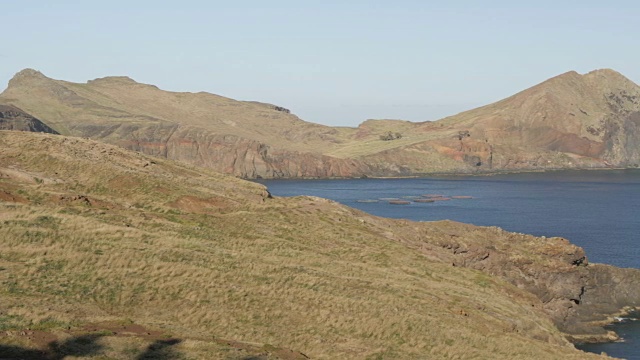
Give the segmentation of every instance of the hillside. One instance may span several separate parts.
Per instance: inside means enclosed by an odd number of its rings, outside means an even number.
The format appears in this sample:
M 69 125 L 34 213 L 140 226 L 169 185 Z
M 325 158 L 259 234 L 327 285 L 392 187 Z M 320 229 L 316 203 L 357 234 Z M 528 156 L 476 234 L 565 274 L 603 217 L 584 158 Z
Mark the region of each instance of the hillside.
M 615 168 L 639 167 L 640 161 L 640 87 L 615 71 L 604 69 L 581 75 L 575 72 L 565 73 L 501 101 L 434 122 L 414 123 L 383 121 L 363 123 L 358 130 L 368 134 L 386 131 L 399 131 L 410 135 L 402 139 L 403 143 L 390 141 L 386 148 L 381 149 L 373 138 L 335 150 L 329 153 L 342 158 L 354 157 L 366 163 L 384 164 L 395 163 L 406 174 L 421 174 L 437 172 L 466 173 L 485 173 L 520 170 Z M 370 123 L 378 125 L 372 132 Z
M 61 134 L 96 139 L 148 154 L 186 162 L 245 178 L 304 177 L 402 176 L 435 173 L 486 173 L 503 171 L 584 168 L 637 167 L 640 163 L 640 87 L 613 70 L 597 70 L 584 75 L 573 72 L 563 74 L 501 101 L 434 122 L 416 123 L 394 120 L 367 120 L 357 128 L 328 127 L 303 121 L 281 106 L 235 100 L 208 93 L 180 93 L 165 91 L 154 86 L 138 83 L 128 77 L 109 77 L 89 81 L 83 84 L 51 79 L 36 70 L 27 69 L 16 74 L 0 97 L 0 104 L 13 105 L 40 119 Z M 381 138 L 393 134 L 386 141 Z
M 164 91 L 152 85 L 140 84 L 126 77 L 108 77 L 79 84 L 51 79 L 34 70 L 28 69 L 16 74 L 2 94 L 0 102 L 17 106 L 31 114 L 45 119 L 47 124 L 62 134 L 96 139 L 153 155 L 187 162 L 243 177 L 264 177 L 329 176 L 340 173 L 366 172 L 361 165 L 350 161 L 322 156 L 322 149 L 341 140 L 335 136 L 340 132 L 330 127 L 304 122 L 282 107 L 255 102 L 242 102 L 207 93 L 179 93 Z
M 412 152 L 423 151 L 428 148 L 473 166 L 482 171 L 523 169 L 524 170 L 570 168 L 639 167 L 640 160 L 640 87 L 615 71 L 605 69 L 594 71 L 584 75 L 572 72 L 558 76 L 499 102 L 450 117 L 437 122 L 420 124 L 414 131 L 429 133 L 440 131 L 444 135 L 435 141 L 415 144 L 405 149 L 394 149 L 393 157 L 410 157 Z
M 614 336 L 597 326 L 625 305 L 640 306 L 640 271 L 587 263 L 583 250 L 560 238 L 540 238 L 451 222 L 418 223 L 374 217 L 327 200 L 312 197 L 274 198 L 260 185 L 185 164 L 151 157 L 87 139 L 24 132 L 0 131 L 0 274 L 0 353 L 25 357 L 100 356 L 113 359 L 138 358 L 316 359 L 413 358 L 576 359 L 602 358 L 576 350 L 566 339 L 604 339 Z

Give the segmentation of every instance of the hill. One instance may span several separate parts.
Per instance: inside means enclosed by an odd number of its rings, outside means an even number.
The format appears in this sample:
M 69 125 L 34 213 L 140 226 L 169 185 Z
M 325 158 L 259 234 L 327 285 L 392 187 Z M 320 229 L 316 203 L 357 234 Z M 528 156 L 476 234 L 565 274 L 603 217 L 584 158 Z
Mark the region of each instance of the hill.
M 34 70 L 28 69 L 17 73 L 0 97 L 0 103 L 16 106 L 37 117 L 61 134 L 96 139 L 148 154 L 187 162 L 244 178 L 299 177 L 401 176 L 437 173 L 485 173 L 509 171 L 582 168 L 637 167 L 640 163 L 640 87 L 613 70 L 599 70 L 583 75 L 573 72 L 563 74 L 501 101 L 434 122 L 417 123 L 395 120 L 367 120 L 357 128 L 328 127 L 303 121 L 282 106 L 234 100 L 208 93 L 180 93 L 164 91 L 152 85 L 140 84 L 127 77 L 109 77 L 89 81 L 83 84 L 51 79 Z
M 440 131 L 447 135 L 436 140 L 412 145 L 405 149 L 396 149 L 391 156 L 400 157 L 429 148 L 475 167 L 482 171 L 523 169 L 521 170 L 581 168 L 638 167 L 640 160 L 640 87 L 615 71 L 606 69 L 594 71 L 584 75 L 572 72 L 558 76 L 499 102 L 450 117 L 437 122 L 420 124 L 414 131 L 429 133 Z
M 46 119 L 46 123 L 62 134 L 97 139 L 149 154 L 187 162 L 243 177 L 264 177 L 329 176 L 340 173 L 364 172 L 354 162 L 325 156 L 319 151 L 309 149 L 321 149 L 340 140 L 336 136 L 340 131 L 329 127 L 304 122 L 282 107 L 255 102 L 242 102 L 207 93 L 178 93 L 163 91 L 152 85 L 140 84 L 126 77 L 108 77 L 79 84 L 50 79 L 35 70 L 27 69 L 15 75 L 2 95 L 0 101 L 17 106 L 33 115 Z
M 599 326 L 625 306 L 640 306 L 640 271 L 587 263 L 583 250 L 560 238 L 540 238 L 451 222 L 418 223 L 375 217 L 324 199 L 310 197 L 274 198 L 260 185 L 189 165 L 151 157 L 87 139 L 25 132 L 0 131 L 0 247 L 0 344 L 0 354 L 60 358 L 65 355 L 101 356 L 109 358 L 190 358 L 267 359 L 394 358 L 595 359 L 601 357 L 576 350 L 567 339 L 601 340 L 614 337 Z
M 169 353 L 173 357 L 241 359 L 253 356 L 287 359 L 320 358 L 418 358 L 587 359 L 600 357 L 576 350 L 566 339 L 600 340 L 616 338 L 599 327 L 624 306 L 640 306 L 640 271 L 587 263 L 583 250 L 560 238 L 540 238 L 451 222 L 419 223 L 375 217 L 327 200 L 311 197 L 273 198 L 263 186 L 196 167 L 151 157 L 87 139 L 22 132 L 0 131 L 0 244 L 4 250 L 0 256 L 0 354 L 57 356 L 83 354 L 118 358 Z

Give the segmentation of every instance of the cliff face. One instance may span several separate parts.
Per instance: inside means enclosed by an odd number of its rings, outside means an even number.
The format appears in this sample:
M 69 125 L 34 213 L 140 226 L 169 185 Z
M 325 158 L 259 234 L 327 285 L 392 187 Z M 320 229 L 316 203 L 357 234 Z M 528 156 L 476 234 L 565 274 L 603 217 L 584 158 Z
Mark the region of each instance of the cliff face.
M 434 122 L 416 123 L 394 120 L 366 121 L 357 128 L 333 128 L 303 121 L 283 107 L 264 103 L 238 101 L 207 93 L 173 93 L 123 77 L 108 77 L 81 84 L 51 79 L 34 70 L 24 70 L 14 77 L 0 97 L 4 103 L 15 105 L 36 116 L 62 134 L 93 138 L 151 154 L 202 165 L 242 177 L 327 177 L 404 176 L 443 172 L 470 173 L 521 170 L 579 168 L 640 167 L 640 87 L 613 70 L 597 70 L 584 75 L 573 72 L 563 74 L 501 101 Z
M 115 140 L 114 143 L 129 149 L 156 156 L 160 156 L 210 168 L 214 170 L 244 178 L 281 178 L 314 177 L 324 178 L 337 177 L 348 177 L 357 174 L 364 174 L 369 173 L 369 167 L 358 160 L 340 159 L 309 152 L 293 151 L 277 148 L 258 141 L 232 135 L 216 134 L 208 132 L 203 133 L 197 129 L 174 126 L 166 131 L 166 136 L 162 137 L 137 138 L 128 140 Z
M 87 137 L 101 140 L 150 155 L 186 162 L 243 178 L 348 177 L 357 174 L 366 174 L 370 172 L 370 168 L 360 161 L 326 156 L 318 153 L 284 149 L 270 145 L 262 141 L 231 134 L 219 134 L 213 131 L 182 124 L 160 123 L 156 124 L 119 124 L 107 127 L 99 125 L 74 125 L 74 133 Z
M 35 132 L 42 132 L 47 133 L 56 134 L 58 133 L 39 120 L 19 109 L 13 106 L 1 105 L 0 103 L 0 130 L 11 130 Z

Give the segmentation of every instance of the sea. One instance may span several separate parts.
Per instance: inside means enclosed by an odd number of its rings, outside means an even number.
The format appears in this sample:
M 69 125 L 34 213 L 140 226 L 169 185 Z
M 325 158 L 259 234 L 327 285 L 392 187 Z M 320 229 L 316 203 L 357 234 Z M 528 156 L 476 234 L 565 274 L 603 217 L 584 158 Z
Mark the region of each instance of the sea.
M 623 267 L 640 268 L 640 170 L 621 170 L 561 171 L 505 174 L 486 176 L 449 176 L 391 179 L 266 180 L 260 180 L 274 196 L 312 195 L 330 199 L 374 215 L 420 221 L 451 220 L 483 226 L 497 226 L 510 231 L 550 237 L 557 236 L 566 238 L 586 251 L 589 262 L 603 263 Z M 607 344 L 578 344 L 579 349 L 627 359 L 640 360 L 640 314 L 635 313 L 611 326 L 625 341 Z M 450 200 L 425 203 L 412 201 L 425 195 L 446 197 Z M 388 199 L 398 199 L 409 204 L 390 204 Z

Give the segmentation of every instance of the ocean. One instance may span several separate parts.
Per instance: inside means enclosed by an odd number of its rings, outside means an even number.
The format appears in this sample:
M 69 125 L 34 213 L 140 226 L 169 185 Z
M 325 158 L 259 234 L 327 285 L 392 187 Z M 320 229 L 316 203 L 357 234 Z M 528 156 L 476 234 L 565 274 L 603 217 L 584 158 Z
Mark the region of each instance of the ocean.
M 330 199 L 375 215 L 419 221 L 452 220 L 483 226 L 498 226 L 506 230 L 548 237 L 555 236 L 565 237 L 575 244 L 584 248 L 590 262 L 604 263 L 622 267 L 640 268 L 640 170 L 564 171 L 508 174 L 488 176 L 458 176 L 393 179 L 286 180 L 260 180 L 274 196 L 312 195 Z M 603 351 L 612 356 L 630 359 L 640 359 L 640 321 L 627 320 L 612 326 L 626 341 L 618 343 L 580 345 L 581 349 L 598 353 Z M 471 197 L 426 203 L 411 202 L 405 205 L 390 204 L 379 199 L 395 198 L 409 201 L 424 194 Z

